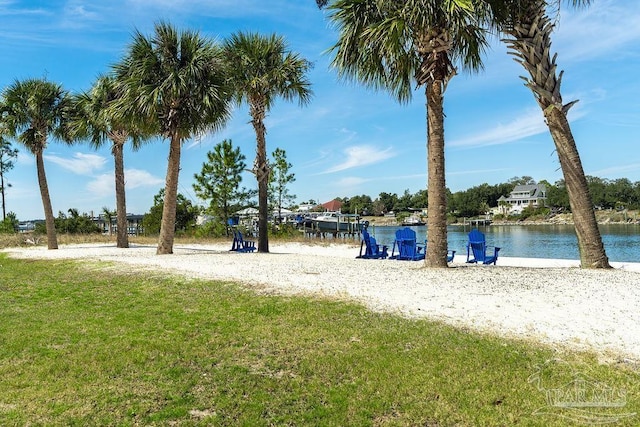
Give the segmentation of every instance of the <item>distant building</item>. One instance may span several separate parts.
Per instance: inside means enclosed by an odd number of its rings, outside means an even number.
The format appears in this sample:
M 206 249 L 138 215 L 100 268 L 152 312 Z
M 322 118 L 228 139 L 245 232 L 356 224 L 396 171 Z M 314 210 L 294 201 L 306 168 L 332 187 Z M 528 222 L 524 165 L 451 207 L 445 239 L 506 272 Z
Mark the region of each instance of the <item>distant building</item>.
M 498 209 L 500 213 L 507 214 L 517 214 L 521 213 L 523 209 L 530 206 L 536 208 L 546 206 L 547 191 L 545 184 L 532 184 L 528 185 L 517 185 L 507 197 L 503 196 L 498 199 Z
M 303 203 L 298 206 L 298 212 L 308 212 L 310 211 L 318 205 L 314 204 L 308 203 Z
M 42 220 L 33 220 L 31 221 L 23 221 L 19 222 L 18 229 L 18 231 L 23 233 L 27 232 L 34 231 L 37 223 L 39 222 L 44 223 L 44 221 Z
M 132 235 L 136 235 L 143 234 L 144 231 L 142 221 L 145 215 L 127 213 L 126 217 L 127 219 L 127 234 Z M 93 218 L 93 222 L 101 228 L 103 234 L 117 234 L 117 218 L 115 214 L 112 218 L 110 222 L 103 213 L 98 216 Z
M 321 205 L 325 210 L 335 212 L 340 212 L 342 207 L 342 202 L 336 199 L 334 199 Z

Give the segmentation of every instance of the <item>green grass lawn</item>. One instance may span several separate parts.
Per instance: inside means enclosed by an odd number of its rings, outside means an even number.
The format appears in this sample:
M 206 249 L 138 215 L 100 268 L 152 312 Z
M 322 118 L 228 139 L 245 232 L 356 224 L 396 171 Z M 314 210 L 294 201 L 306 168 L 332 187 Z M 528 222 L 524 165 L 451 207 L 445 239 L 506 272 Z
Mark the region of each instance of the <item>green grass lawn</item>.
M 88 265 L 70 261 L 13 260 L 0 253 L 0 425 L 204 425 L 437 426 L 543 426 L 582 425 L 571 420 L 575 413 L 561 408 L 547 408 L 554 415 L 533 415 L 535 410 L 546 407 L 545 394 L 527 379 L 547 360 L 560 357 L 566 364 L 610 387 L 626 390 L 626 404 L 619 408 L 586 408 L 594 412 L 616 417 L 623 413 L 639 413 L 614 425 L 636 425 L 640 422 L 640 381 L 633 365 L 600 365 L 594 356 L 582 353 L 558 353 L 540 346 L 472 333 L 425 320 L 411 320 L 388 314 L 373 313 L 358 304 L 302 297 L 264 296 L 233 284 L 118 271 L 122 266 Z M 564 372 L 559 384 L 567 384 L 573 377 Z

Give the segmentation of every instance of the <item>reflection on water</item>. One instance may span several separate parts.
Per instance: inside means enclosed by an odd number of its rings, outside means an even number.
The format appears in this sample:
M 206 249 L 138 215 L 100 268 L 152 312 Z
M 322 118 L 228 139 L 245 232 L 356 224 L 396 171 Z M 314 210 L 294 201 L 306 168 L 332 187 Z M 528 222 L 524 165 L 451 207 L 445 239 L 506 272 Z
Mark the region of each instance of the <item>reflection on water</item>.
M 478 227 L 485 235 L 489 245 L 501 247 L 500 255 L 507 257 L 521 257 L 579 259 L 575 230 L 572 225 L 537 225 L 533 226 L 519 225 L 493 225 L 486 227 Z M 613 224 L 599 226 L 609 261 L 622 262 L 640 262 L 640 225 L 632 224 Z M 458 254 L 466 253 L 467 234 L 470 230 L 470 226 L 448 226 L 448 243 L 449 249 L 456 250 Z M 371 226 L 370 231 L 381 244 L 392 245 L 395 237 L 395 231 L 401 227 Z M 412 227 L 421 239 L 426 239 L 426 226 Z

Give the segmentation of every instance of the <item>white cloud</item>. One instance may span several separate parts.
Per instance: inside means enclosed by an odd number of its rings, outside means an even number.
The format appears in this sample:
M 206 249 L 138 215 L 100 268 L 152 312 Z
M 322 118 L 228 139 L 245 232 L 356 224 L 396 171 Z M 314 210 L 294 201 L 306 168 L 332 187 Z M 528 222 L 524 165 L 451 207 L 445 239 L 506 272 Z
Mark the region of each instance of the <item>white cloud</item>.
M 409 180 L 420 180 L 426 184 L 427 172 L 426 174 L 426 170 L 424 173 L 419 173 L 406 175 L 390 176 L 384 175 L 386 176 L 381 176 L 375 179 L 375 181 L 381 181 L 386 182 L 396 180 L 406 181 Z
M 625 55 L 626 51 L 623 47 L 632 43 L 636 44 L 640 38 L 640 26 L 636 25 L 640 18 L 640 9 L 637 2 L 626 2 L 603 0 L 594 3 L 591 7 L 584 9 L 571 10 L 571 8 L 562 9 L 560 19 L 557 25 L 557 34 L 553 36 L 553 40 L 557 43 L 560 61 L 582 61 L 605 57 L 612 60 L 612 55 L 616 56 Z
M 127 169 L 125 172 L 126 189 L 131 189 L 143 187 L 156 187 L 165 183 L 164 179 L 159 177 L 154 176 L 148 172 L 143 170 L 135 169 Z
M 125 169 L 125 187 L 127 191 L 137 188 L 146 187 L 156 187 L 163 184 L 164 180 L 162 178 L 156 177 L 146 171 L 137 169 Z M 107 173 L 101 174 L 87 184 L 87 189 L 92 192 L 98 194 L 114 194 L 115 192 L 114 174 L 112 173 Z
M 268 5 L 252 0 L 218 0 L 214 1 L 204 0 L 126 0 L 124 3 L 126 9 L 134 9 L 146 11 L 153 11 L 158 10 L 166 12 L 169 11 L 185 15 L 187 14 L 196 13 L 207 16 L 222 17 L 249 16 L 267 13 L 276 14 L 279 10 L 283 10 L 288 6 L 295 6 L 295 4 L 288 3 L 284 1 L 277 2 L 271 1 Z
M 100 14 L 94 11 L 91 11 L 87 9 L 86 5 L 73 1 L 65 6 L 63 16 L 63 26 L 70 28 L 81 28 L 90 23 L 100 19 Z
M 589 172 L 586 174 L 594 176 L 598 176 L 606 178 L 613 176 L 617 176 L 627 174 L 626 173 L 640 170 L 640 163 L 633 163 L 635 164 L 620 165 Z
M 506 124 L 498 124 L 493 128 L 482 132 L 476 133 L 468 137 L 452 141 L 446 145 L 450 147 L 470 148 L 504 144 L 545 132 L 547 128 L 541 115 L 540 110 L 531 110 L 526 113 Z
M 370 180 L 358 177 L 344 177 L 336 182 L 337 186 L 343 189 L 345 187 L 349 188 L 356 187 Z
M 381 150 L 375 147 L 366 145 L 346 147 L 343 151 L 346 159 L 341 163 L 328 169 L 322 173 L 326 174 L 363 166 L 377 163 L 396 156 L 391 147 L 384 150 Z
M 505 144 L 523 139 L 532 136 L 548 132 L 548 128 L 543 119 L 541 110 L 534 108 L 527 111 L 506 124 L 498 124 L 494 127 L 483 132 L 474 133 L 473 135 L 455 140 L 447 143 L 447 147 L 466 148 L 473 148 Z M 570 122 L 582 117 L 587 113 L 582 109 L 574 107 L 570 118 Z
M 4 16 L 9 15 L 46 15 L 50 14 L 42 8 L 33 7 L 29 8 L 28 6 L 24 7 L 21 7 L 22 5 L 15 1 L 0 1 L 0 15 Z
M 16 160 L 16 164 L 25 165 L 34 165 L 35 163 L 35 158 L 32 154 L 21 147 L 18 152 L 18 156 Z
M 496 172 L 500 172 L 510 170 L 507 168 L 498 168 L 496 169 L 472 170 L 468 170 L 453 172 L 447 172 L 447 175 L 453 176 L 456 175 L 460 175 L 479 174 L 483 174 Z
M 87 189 L 93 193 L 102 195 L 114 193 L 115 184 L 114 183 L 114 175 L 105 173 L 98 176 L 87 184 Z
M 97 170 L 102 169 L 107 161 L 105 157 L 95 154 L 87 154 L 78 152 L 73 155 L 72 159 L 59 157 L 55 155 L 46 155 L 44 156 L 46 160 L 58 165 L 78 175 L 91 175 Z

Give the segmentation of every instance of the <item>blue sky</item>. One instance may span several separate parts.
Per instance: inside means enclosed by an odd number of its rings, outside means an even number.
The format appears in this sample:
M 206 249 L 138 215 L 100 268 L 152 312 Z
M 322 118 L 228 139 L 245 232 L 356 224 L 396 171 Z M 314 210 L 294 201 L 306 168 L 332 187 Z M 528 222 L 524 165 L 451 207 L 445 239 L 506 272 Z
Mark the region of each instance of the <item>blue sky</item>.
M 313 0 L 110 0 L 40 0 L 22 1 L 0 0 L 0 87 L 4 88 L 18 78 L 46 77 L 72 91 L 88 90 L 95 78 L 123 56 L 135 28 L 149 35 L 155 22 L 165 19 L 179 28 L 189 28 L 220 40 L 238 30 L 280 34 L 287 39 L 290 48 L 315 64 L 309 76 L 315 96 L 306 108 L 279 100 L 266 119 L 268 153 L 279 147 L 285 150 L 297 179 L 290 187 L 298 203 L 312 199 L 323 202 L 339 197 L 367 194 L 374 198 L 382 192 L 402 194 L 426 188 L 426 118 L 424 90 L 418 88 L 410 105 L 400 105 L 384 92 L 376 92 L 339 79 L 329 65 L 331 57 L 325 51 L 337 40 L 323 12 L 318 11 Z M 638 130 L 640 126 L 639 80 L 640 48 L 640 3 L 636 0 L 596 0 L 588 10 L 562 9 L 553 43 L 559 69 L 565 70 L 562 90 L 564 101 L 581 100 L 568 113 L 586 173 L 608 179 L 625 178 L 640 182 L 640 156 Z M 562 177 L 554 147 L 535 100 L 522 81 L 523 69 L 507 55 L 505 47 L 497 39 L 485 57 L 485 69 L 475 76 L 462 72 L 451 80 L 445 95 L 446 185 L 454 192 L 484 183 L 496 184 L 522 174 L 554 182 Z M 76 207 L 81 212 L 100 212 L 103 206 L 114 209 L 113 159 L 108 147 L 95 151 L 85 144 L 67 146 L 52 140 L 44 155 L 54 213 Z M 156 139 L 135 152 L 125 150 L 128 212 L 146 213 L 156 193 L 164 186 L 168 142 Z M 184 143 L 179 191 L 200 205 L 192 189 L 193 174 L 199 172 L 208 150 L 224 139 L 231 139 L 252 164 L 255 153 L 255 138 L 246 107 L 238 108 L 223 131 Z M 23 220 L 43 217 L 33 156 L 21 148 L 17 166 L 8 173 L 7 208 Z M 242 185 L 255 188 L 255 179 L 247 173 Z

